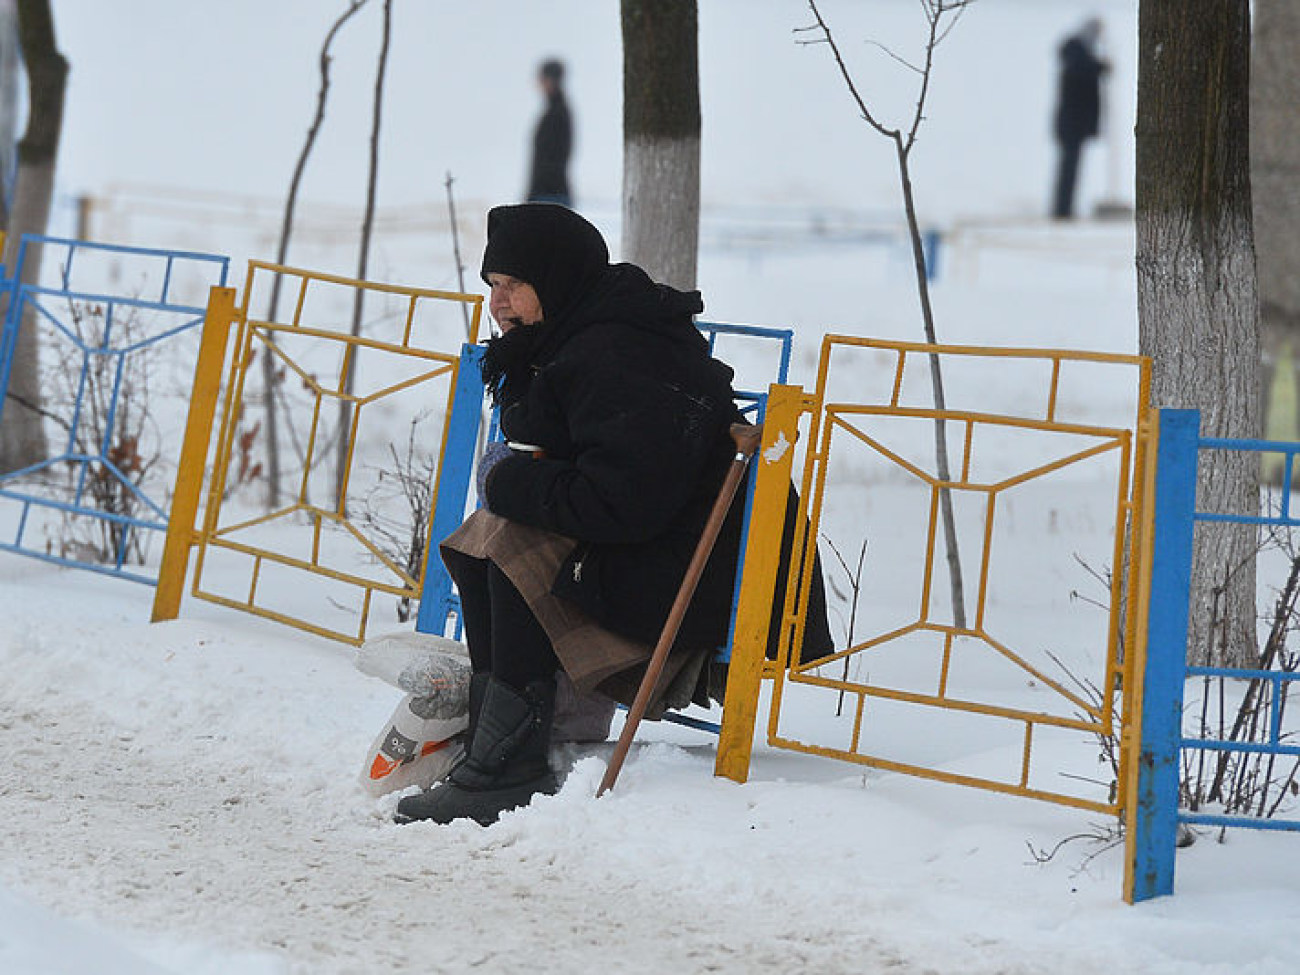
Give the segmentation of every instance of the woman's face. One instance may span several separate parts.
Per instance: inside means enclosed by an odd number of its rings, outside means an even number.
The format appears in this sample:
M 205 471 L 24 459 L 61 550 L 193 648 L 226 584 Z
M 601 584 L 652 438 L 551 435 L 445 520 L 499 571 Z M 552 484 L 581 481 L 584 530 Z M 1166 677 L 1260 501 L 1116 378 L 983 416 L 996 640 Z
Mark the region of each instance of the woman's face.
M 542 320 L 543 312 L 536 292 L 530 284 L 508 275 L 493 272 L 486 276 L 490 287 L 489 312 L 504 333 L 519 325 L 532 325 Z

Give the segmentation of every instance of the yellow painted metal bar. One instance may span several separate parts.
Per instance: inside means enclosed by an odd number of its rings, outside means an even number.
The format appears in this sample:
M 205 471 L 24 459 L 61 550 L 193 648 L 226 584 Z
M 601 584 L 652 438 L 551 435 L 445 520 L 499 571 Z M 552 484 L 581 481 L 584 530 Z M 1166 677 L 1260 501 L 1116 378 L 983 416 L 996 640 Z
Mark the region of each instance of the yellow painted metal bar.
M 803 397 L 801 387 L 775 384 L 769 390 L 760 448 L 753 463 L 755 482 L 721 728 L 714 774 L 743 783 L 747 779 L 774 593 L 780 558 L 780 546 Z
M 1046 417 L 1049 421 L 1054 420 L 1058 398 L 1061 367 L 1061 359 L 1052 359 L 1052 372 L 1049 390 L 1049 396 Z
M 312 538 L 310 564 L 314 568 L 320 568 L 320 549 L 322 528 L 325 519 L 318 512 L 312 520 Z
M 966 431 L 964 439 L 964 445 L 961 480 L 964 484 L 970 480 L 970 471 L 974 432 L 975 421 L 968 419 L 965 423 Z
M 859 693 L 855 695 L 857 699 L 851 736 L 850 747 L 851 751 L 857 752 L 861 745 L 861 733 L 865 715 L 866 695 Z
M 1132 660 L 1122 659 L 1120 639 L 1121 629 L 1133 615 L 1133 607 L 1120 605 L 1125 602 L 1120 597 L 1125 585 L 1125 564 L 1138 565 L 1140 541 L 1136 519 L 1141 518 L 1141 495 L 1144 490 L 1143 471 L 1135 469 L 1132 490 L 1138 497 L 1130 502 L 1130 484 L 1128 477 L 1132 455 L 1131 438 L 1126 438 L 1122 448 L 1121 479 L 1117 489 L 1115 524 L 1111 561 L 1112 566 L 1110 611 L 1108 624 L 1106 688 L 1126 687 L 1130 675 L 1129 666 Z M 1113 693 L 1102 694 L 1107 726 L 1111 727 L 1113 720 Z
M 413 347 L 377 339 L 307 326 L 284 324 L 252 319 L 250 323 L 259 333 L 269 333 L 280 332 L 341 343 L 349 347 L 358 347 L 400 355 L 405 357 L 439 361 L 450 365 L 454 357 L 446 353 L 428 349 Z M 269 338 L 263 340 L 270 342 Z
M 457 301 L 468 303 L 482 303 L 482 296 L 468 293 L 446 291 L 391 284 L 342 276 L 320 271 L 311 270 L 254 259 L 249 261 L 250 271 L 261 270 L 301 278 L 305 281 L 317 281 L 365 290 L 407 296 Z
M 939 699 L 947 699 L 947 685 L 951 661 L 954 635 L 950 632 L 945 634 L 943 652 L 941 660 L 939 679 L 938 695 Z
M 235 533 L 283 518 L 291 514 L 307 510 L 307 506 L 300 503 L 296 503 L 265 514 L 259 515 L 240 522 L 220 527 L 211 533 L 214 537 L 218 537 Z
M 361 417 L 361 408 L 357 407 L 351 411 L 350 423 L 347 435 L 346 446 L 343 462 L 343 470 L 337 500 L 337 515 L 341 518 L 346 518 L 347 500 L 357 443 L 357 434 Z
M 1147 639 L 1154 534 L 1155 464 L 1145 465 L 1139 487 L 1141 516 L 1135 520 L 1133 531 L 1136 542 L 1130 579 L 1129 603 L 1136 606 L 1133 613 L 1136 636 L 1127 645 L 1120 740 L 1120 767 L 1118 779 L 1118 802 L 1123 810 L 1126 824 L 1123 890 L 1124 900 L 1133 903 L 1137 854 L 1135 843 L 1136 830 L 1130 827 L 1137 822 L 1138 779 L 1140 771 L 1141 730 L 1147 650 Z M 1139 438 L 1142 453 L 1148 458 L 1155 456 L 1159 438 L 1159 413 L 1148 409 Z
M 1020 788 L 1028 788 L 1031 766 L 1032 742 L 1034 723 L 1026 720 L 1025 725 L 1023 743 Z
M 787 572 L 784 603 L 780 617 L 780 637 L 778 641 L 772 688 L 768 730 L 769 736 L 776 733 L 787 673 L 800 657 L 795 648 L 802 647 L 806 623 L 806 612 L 796 612 L 796 607 L 806 607 L 809 599 L 825 484 L 833 427 L 828 423 L 819 440 L 821 400 L 804 396 L 802 410 L 812 415 L 810 448 L 806 458 L 792 536 L 790 565 Z
M 363 636 L 366 631 L 372 603 L 372 598 L 374 590 L 373 586 L 366 586 L 363 591 L 362 607 L 358 624 L 358 630 L 357 635 L 359 639 Z
M 869 434 L 842 420 L 840 410 L 830 406 L 826 411 L 828 428 L 843 430 L 913 476 L 918 480 L 932 486 L 940 484 L 937 477 L 907 460 L 881 443 Z
M 233 288 L 213 287 L 210 291 L 195 369 L 193 385 L 173 493 L 172 503 L 152 611 L 152 622 L 175 619 L 181 602 L 204 479 L 207 450 L 211 437 L 231 323 L 234 319 L 235 292 Z
M 926 548 L 923 571 L 921 601 L 919 616 L 924 621 L 930 618 L 933 577 L 935 570 L 935 543 L 938 536 L 938 521 L 942 494 L 936 483 L 931 486 L 926 539 Z
M 368 395 L 354 398 L 357 404 L 363 406 L 377 401 L 383 398 L 406 389 L 416 386 L 454 371 L 454 366 L 449 363 L 436 369 L 423 373 L 387 387 L 379 389 Z
M 777 736 L 769 740 L 769 744 L 787 750 L 845 761 L 864 766 L 911 775 L 922 778 L 1049 802 L 1059 805 L 1109 815 L 1116 815 L 1116 805 L 1038 789 L 1024 788 L 1004 781 L 954 773 L 927 767 L 807 744 L 797 740 Z
M 215 531 L 227 479 L 242 397 L 243 381 L 247 365 L 251 359 L 251 331 L 248 327 L 246 313 L 249 289 L 247 283 L 242 302 L 235 314 L 236 331 L 232 343 L 233 348 L 222 407 L 222 416 L 217 435 L 208 487 L 208 496 L 201 529 L 197 540 L 195 566 L 192 576 L 191 591 L 197 593 L 205 566 L 206 541 Z M 248 278 L 251 283 L 251 269 Z
M 413 295 L 408 299 L 401 344 L 405 347 L 410 345 L 411 336 L 418 299 Z
M 837 690 L 847 690 L 873 697 L 905 703 L 928 705 L 955 711 L 1017 721 L 1029 720 L 1042 725 L 1092 732 L 1099 730 L 1097 722 L 1078 717 L 1065 716 L 1013 707 L 967 700 L 950 696 L 938 696 L 924 692 L 864 684 L 832 678 L 822 678 L 810 673 L 800 673 L 789 676 L 790 683 L 817 686 Z
M 814 666 L 821 667 L 843 658 L 891 641 L 916 630 L 930 630 L 935 628 L 921 619 L 875 637 L 850 646 L 843 650 L 819 659 Z
M 985 413 L 954 409 L 937 410 L 933 408 L 842 403 L 829 403 L 825 408 L 828 413 L 832 412 L 841 417 L 855 415 L 899 417 L 917 419 L 943 419 L 958 422 L 971 422 L 1004 427 L 1008 426 L 1032 430 L 1117 439 L 1130 431 L 1122 427 L 1101 427 L 1087 424 L 1040 419 L 1029 417 Z
M 310 481 L 310 477 L 315 461 L 315 450 L 320 423 L 321 412 L 324 404 L 325 395 L 323 391 L 317 391 L 314 400 L 308 435 L 306 439 L 303 467 L 298 496 L 299 500 L 304 502 L 308 495 L 308 488 Z
M 287 625 L 303 631 L 335 641 L 357 646 L 364 642 L 361 637 L 332 629 L 267 608 L 254 606 L 231 598 L 212 593 L 200 591 L 194 593 L 195 598 Z
M 897 407 L 901 396 L 901 389 L 905 373 L 906 361 L 906 354 L 903 350 L 899 350 L 897 356 L 897 362 L 891 395 L 889 402 L 890 407 Z
M 1128 511 L 1127 525 L 1129 534 L 1127 583 L 1131 591 L 1135 587 L 1133 568 L 1145 565 L 1150 556 L 1146 549 L 1151 537 L 1140 529 L 1153 515 L 1154 496 L 1148 493 L 1148 478 L 1153 476 L 1149 468 L 1154 466 L 1157 413 L 1148 407 L 1140 418 L 1134 443 L 1132 504 Z M 1131 598 L 1124 600 L 1124 621 L 1123 646 L 1129 648 L 1138 646 L 1141 634 L 1145 632 L 1145 604 Z M 1126 698 L 1135 673 L 1141 672 L 1139 666 L 1131 653 L 1124 653 L 1121 665 L 1122 686 Z M 1115 627 L 1110 639 L 1116 647 L 1111 659 L 1118 658 L 1120 634 Z
M 991 636 L 986 632 L 980 632 L 980 636 L 988 645 L 997 651 L 1005 658 L 1023 670 L 1037 681 L 1088 714 L 1099 717 L 1097 709 L 1093 704 L 1069 689 L 1058 681 L 1052 678 Z
M 260 581 L 260 573 L 262 562 L 262 556 L 259 554 L 254 554 L 254 561 L 253 570 L 251 574 L 248 594 L 247 599 L 247 603 L 251 608 L 255 603 L 257 586 Z
M 300 325 L 302 313 L 305 303 L 308 286 L 312 278 L 304 276 L 301 280 L 301 284 L 292 319 L 292 325 L 296 328 Z M 255 268 L 255 264 L 250 261 L 250 275 Z
M 259 564 L 263 561 L 299 570 L 360 588 L 369 587 L 394 596 L 418 596 L 418 592 L 407 586 L 394 585 L 315 563 L 286 554 L 225 539 L 211 539 L 208 544 L 213 548 L 236 552 L 250 557 Z
M 989 491 L 986 496 L 985 530 L 983 534 L 979 576 L 977 587 L 977 599 L 975 617 L 975 629 L 982 632 L 985 627 L 985 612 L 987 601 L 989 571 L 994 540 L 993 535 L 997 497 L 997 491 Z
M 835 346 L 875 348 L 927 355 L 933 354 L 990 358 L 1016 358 L 1073 362 L 1097 362 L 1149 367 L 1149 358 L 1141 355 L 1114 353 L 1067 349 L 1024 347 L 994 347 L 944 344 L 919 341 L 902 341 L 829 333 L 823 339 L 823 360 L 827 351 Z
M 1049 463 L 1008 478 L 993 485 L 994 490 L 999 492 L 1047 475 L 1068 466 L 1117 449 L 1122 447 L 1122 436 L 1066 456 Z

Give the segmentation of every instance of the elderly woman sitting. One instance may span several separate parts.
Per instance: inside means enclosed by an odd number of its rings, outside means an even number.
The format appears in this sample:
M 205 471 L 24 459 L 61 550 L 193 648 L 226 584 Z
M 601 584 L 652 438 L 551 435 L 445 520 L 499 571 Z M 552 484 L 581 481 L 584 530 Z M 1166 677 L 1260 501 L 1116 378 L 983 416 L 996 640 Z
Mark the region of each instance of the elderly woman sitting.
M 500 426 L 511 448 L 487 454 L 480 509 L 440 545 L 442 557 L 458 588 L 473 671 L 466 756 L 442 784 L 400 801 L 398 821 L 472 819 L 485 824 L 557 786 L 547 755 L 560 667 L 580 692 L 599 688 L 624 700 L 643 671 L 735 450 L 728 429 L 741 418 L 733 402 L 732 369 L 712 357 L 692 318 L 703 308 L 700 295 L 657 284 L 633 264 L 610 264 L 607 246 L 597 229 L 575 212 L 551 203 L 496 207 L 490 213 L 481 273 L 491 290 L 489 309 L 503 333 L 488 342 L 482 377 L 500 412 Z M 731 510 L 681 627 L 664 680 L 701 673 L 699 667 L 726 638 L 740 534 L 741 504 Z

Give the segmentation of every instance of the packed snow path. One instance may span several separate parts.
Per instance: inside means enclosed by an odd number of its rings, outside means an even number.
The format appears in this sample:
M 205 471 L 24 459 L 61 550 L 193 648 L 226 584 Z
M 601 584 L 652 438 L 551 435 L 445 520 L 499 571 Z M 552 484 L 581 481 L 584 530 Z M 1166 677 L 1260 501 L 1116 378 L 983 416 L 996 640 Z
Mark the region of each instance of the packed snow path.
M 401 695 L 353 669 L 347 649 L 199 603 L 175 624 L 147 624 L 150 590 L 0 554 L 0 583 L 8 624 L 0 634 L 0 889 L 124 938 L 140 956 L 140 965 L 112 970 L 138 975 L 152 959 L 158 971 L 200 975 L 433 971 L 815 972 L 1055 973 L 1291 973 L 1300 955 L 1287 933 L 1300 917 L 1291 837 L 1244 835 L 1225 845 L 1201 842 L 1180 859 L 1179 894 L 1135 909 L 1121 903 L 1119 852 L 1079 841 L 1042 866 L 1028 852 L 1091 829 L 1090 817 L 1071 811 L 760 748 L 751 782 L 743 787 L 711 777 L 714 746 L 708 736 L 647 724 L 614 793 L 593 799 L 607 752 L 577 756 L 563 791 L 484 830 L 475 824 L 394 826 L 388 818 L 396 797 L 370 800 L 355 781 L 366 747 Z M 0 953 L 26 934 L 0 919 Z M 56 959 L 40 973 L 80 970 Z

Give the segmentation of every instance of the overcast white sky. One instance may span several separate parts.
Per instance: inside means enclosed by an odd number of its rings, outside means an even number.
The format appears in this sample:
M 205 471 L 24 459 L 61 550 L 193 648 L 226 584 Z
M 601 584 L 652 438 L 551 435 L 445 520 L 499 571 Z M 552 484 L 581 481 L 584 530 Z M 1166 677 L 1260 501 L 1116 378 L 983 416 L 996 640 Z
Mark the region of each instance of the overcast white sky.
M 314 107 L 319 45 L 345 0 L 122 0 L 53 0 L 58 42 L 72 66 L 59 171 L 61 194 L 101 194 L 121 183 L 200 189 L 232 196 L 282 197 Z M 541 57 L 566 59 L 579 136 L 573 176 L 580 204 L 616 201 L 621 177 L 621 58 L 616 0 L 475 0 L 397 0 L 384 110 L 380 202 L 391 206 L 440 199 L 449 170 L 463 198 L 496 202 L 517 198 L 522 189 L 530 131 L 541 105 L 532 76 Z M 832 204 L 865 209 L 897 207 L 898 192 L 891 147 L 859 121 L 825 47 L 799 46 L 792 31 L 811 22 L 803 0 L 701 0 L 700 35 L 705 203 Z M 1049 134 L 1055 51 L 1040 39 L 1061 36 L 1094 10 L 1106 17 L 1114 61 L 1121 157 L 1129 160 L 1136 0 L 979 0 L 940 49 L 928 119 L 914 158 L 921 206 L 941 216 L 1040 213 L 1046 200 L 1052 156 Z M 303 188 L 306 200 L 362 203 L 370 113 L 383 3 L 373 0 L 347 27 L 336 43 L 329 114 Z M 870 42 L 879 42 L 906 57 L 918 56 L 925 29 L 917 0 L 823 0 L 822 7 L 873 108 L 885 118 L 904 119 L 914 101 L 915 77 Z M 1100 194 L 1105 167 L 1099 157 L 1085 174 L 1084 193 Z M 944 69 L 947 64 L 982 64 L 974 75 Z

